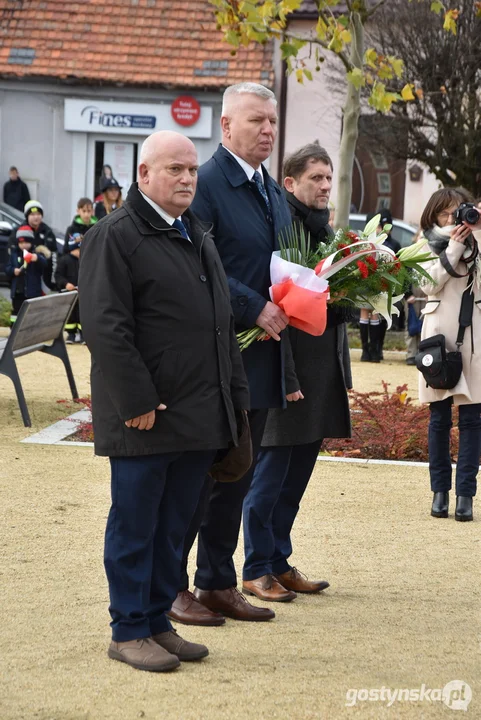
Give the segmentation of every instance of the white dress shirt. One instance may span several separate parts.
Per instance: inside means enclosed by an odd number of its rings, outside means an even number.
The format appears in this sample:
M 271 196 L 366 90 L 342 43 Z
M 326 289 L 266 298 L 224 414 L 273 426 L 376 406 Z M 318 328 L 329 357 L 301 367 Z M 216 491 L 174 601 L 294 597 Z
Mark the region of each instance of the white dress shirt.
M 155 211 L 171 226 L 172 226 L 176 218 L 177 219 L 182 222 L 181 216 L 175 218 L 168 213 L 164 210 L 156 203 L 144 193 L 139 188 L 139 192 L 148 203 L 148 204 L 152 206 Z M 188 232 L 186 227 L 186 231 L 188 235 Z
M 259 172 L 262 181 L 264 184 L 264 178 L 262 169 L 262 165 L 259 165 L 257 169 L 254 168 L 248 163 L 229 149 L 222 145 L 223 148 L 225 149 L 234 157 L 245 172 L 249 181 L 252 181 L 255 171 Z

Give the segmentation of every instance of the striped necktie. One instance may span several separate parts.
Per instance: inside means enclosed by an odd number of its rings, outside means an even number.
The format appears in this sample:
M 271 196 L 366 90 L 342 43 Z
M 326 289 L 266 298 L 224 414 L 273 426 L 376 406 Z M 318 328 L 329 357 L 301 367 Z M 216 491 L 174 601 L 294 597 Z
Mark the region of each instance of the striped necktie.
M 253 176 L 253 180 L 267 207 L 268 213 L 268 217 L 271 218 L 271 206 L 266 189 L 259 172 L 256 170 Z

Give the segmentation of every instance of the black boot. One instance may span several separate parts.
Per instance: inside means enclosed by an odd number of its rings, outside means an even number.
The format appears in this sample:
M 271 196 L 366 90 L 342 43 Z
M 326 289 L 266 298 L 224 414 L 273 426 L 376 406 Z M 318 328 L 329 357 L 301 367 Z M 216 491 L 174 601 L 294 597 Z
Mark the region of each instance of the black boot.
M 455 520 L 460 521 L 473 521 L 472 498 L 473 497 L 457 496 L 456 503 L 455 516 Z
M 380 337 L 379 342 L 380 348 L 379 346 L 380 360 L 384 360 L 383 349 L 384 342 L 387 329 L 387 323 L 385 319 L 383 318 L 380 322 Z
M 362 350 L 361 361 L 364 362 L 369 362 L 371 361 L 369 349 L 369 323 L 360 323 L 360 334 L 362 346 Z
M 381 360 L 381 334 L 382 332 L 380 324 L 373 324 L 369 323 L 369 338 L 370 340 L 369 345 L 370 361 L 374 363 L 379 363 Z
M 449 498 L 449 492 L 434 492 L 431 512 L 431 516 L 439 518 L 448 518 Z

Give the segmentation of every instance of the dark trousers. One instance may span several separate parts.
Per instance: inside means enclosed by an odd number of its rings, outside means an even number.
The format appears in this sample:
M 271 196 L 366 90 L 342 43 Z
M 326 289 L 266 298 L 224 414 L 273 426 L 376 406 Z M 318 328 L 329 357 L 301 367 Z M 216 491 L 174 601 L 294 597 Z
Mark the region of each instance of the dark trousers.
M 288 559 L 292 553 L 290 534 L 299 509 L 301 500 L 313 471 L 322 441 L 319 440 L 313 443 L 296 446 L 262 448 L 259 454 L 252 483 L 244 502 L 243 517 L 245 556 L 243 575 L 244 580 L 253 580 L 269 573 L 282 574 L 290 570 Z
M 112 503 L 107 523 L 104 560 L 109 587 L 111 623 L 113 640 L 120 642 L 151 636 L 172 629 L 165 615 L 177 594 L 184 537 L 196 508 L 204 479 L 216 453 L 212 451 L 161 454 L 133 457 L 111 457 L 111 483 Z
M 253 466 L 242 479 L 234 483 L 213 483 L 212 489 L 205 504 L 205 511 L 197 516 L 197 527 L 193 522 L 187 533 L 192 545 L 185 544 L 184 553 L 183 590 L 188 582 L 186 570 L 187 558 L 198 530 L 197 570 L 194 581 L 196 587 L 206 590 L 221 590 L 236 586 L 237 581 L 233 558 L 237 546 L 241 522 L 243 502 L 249 488 L 254 472 L 256 460 L 254 460 Z M 267 418 L 267 409 L 259 409 L 248 412 L 253 448 L 253 457 L 257 458 Z
M 24 301 L 26 300 L 26 296 L 23 294 L 15 294 L 12 300 L 12 309 L 10 319 L 10 325 L 13 326 L 16 320 Z
M 71 333 L 75 334 L 76 330 L 81 331 L 81 327 L 79 311 L 79 305 L 77 300 L 70 314 L 68 321 L 65 326 L 65 330 L 70 334 Z
M 481 449 L 481 404 L 459 405 L 459 449 L 456 470 L 456 495 L 460 496 L 471 497 L 475 496 L 477 487 L 477 475 L 479 468 Z M 430 479 L 432 492 L 447 492 L 452 488 L 451 472 L 450 433 L 452 426 L 452 397 L 448 399 L 430 404 L 430 416 L 428 442 Z

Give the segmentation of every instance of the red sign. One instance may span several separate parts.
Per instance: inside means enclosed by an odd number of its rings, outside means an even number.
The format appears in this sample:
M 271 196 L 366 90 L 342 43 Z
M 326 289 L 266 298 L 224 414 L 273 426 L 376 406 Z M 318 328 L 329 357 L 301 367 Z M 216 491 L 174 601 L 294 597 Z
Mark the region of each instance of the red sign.
M 186 127 L 194 125 L 198 120 L 202 109 L 196 99 L 191 96 L 180 96 L 174 100 L 171 106 L 171 113 L 174 120 L 178 124 Z

